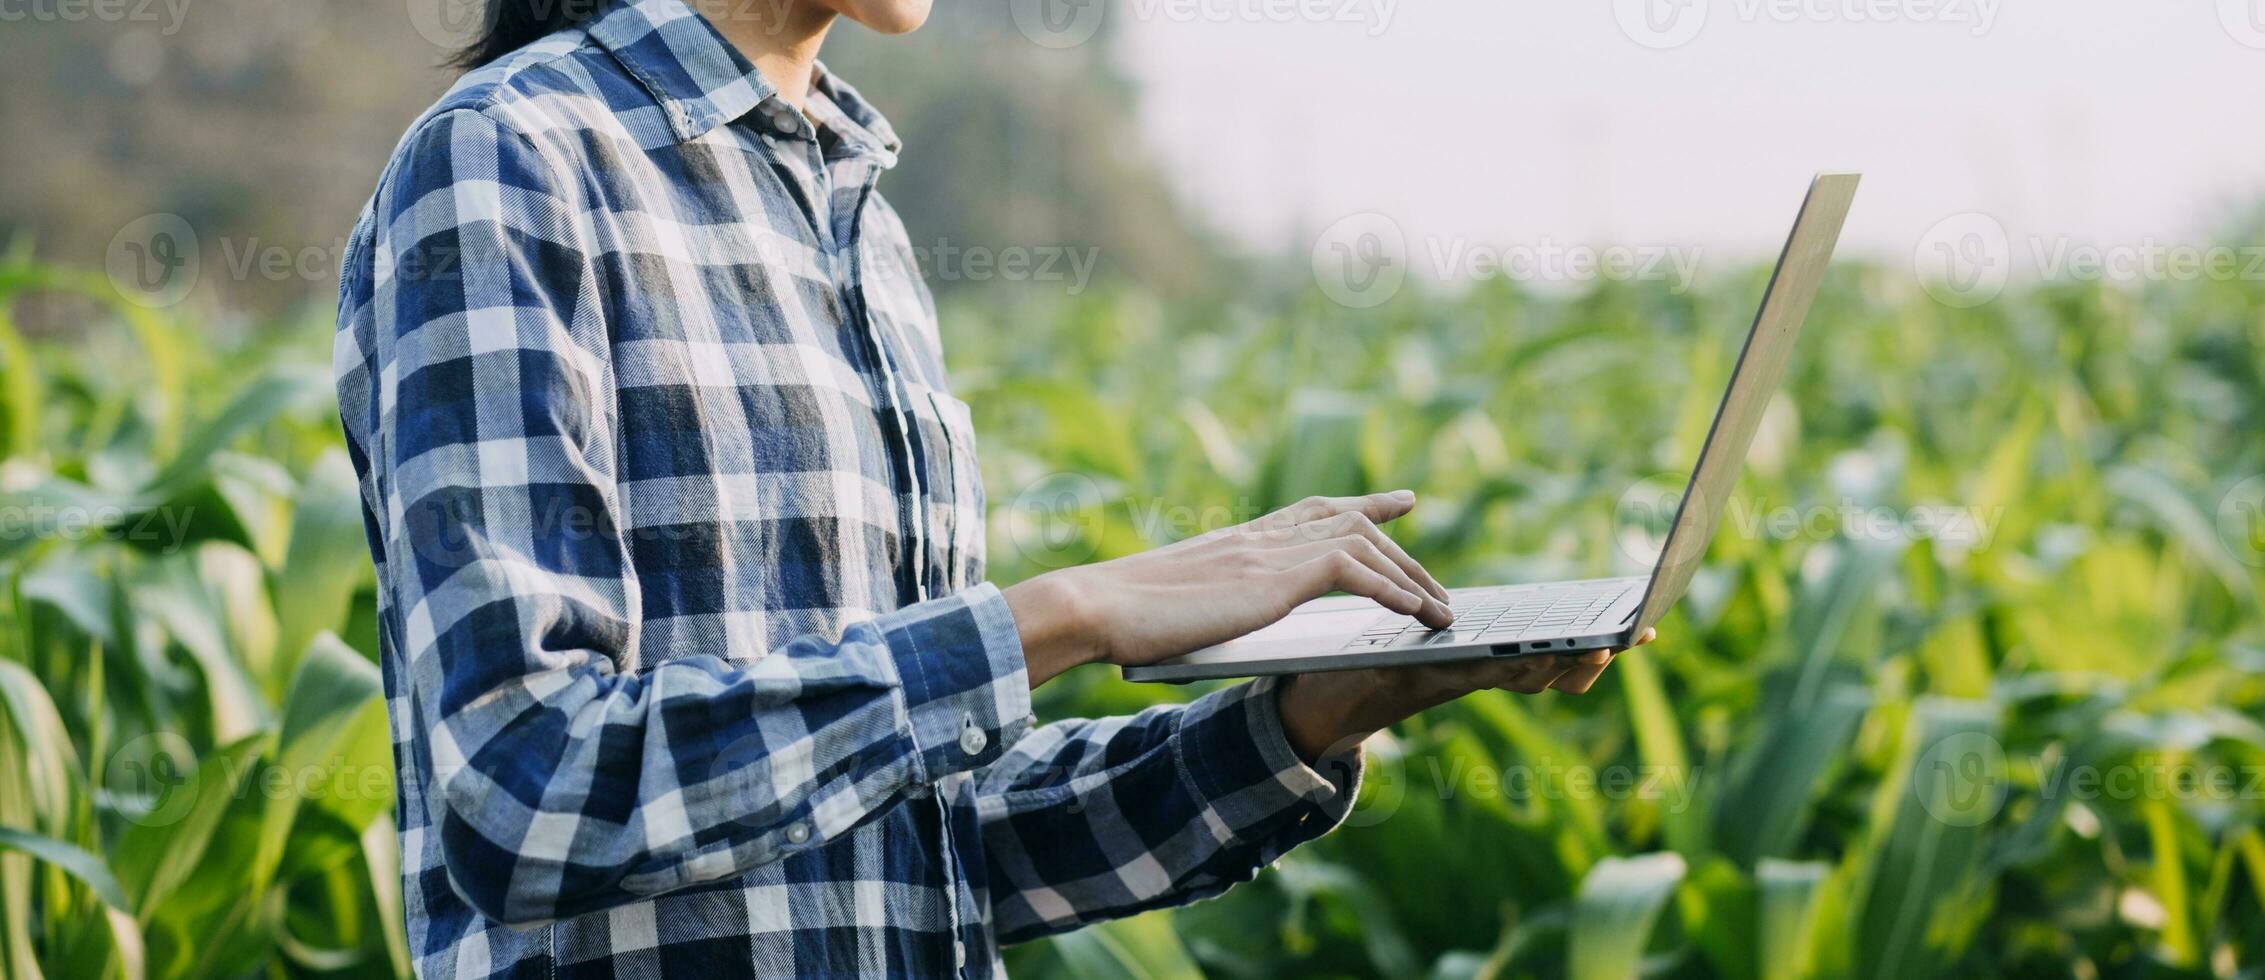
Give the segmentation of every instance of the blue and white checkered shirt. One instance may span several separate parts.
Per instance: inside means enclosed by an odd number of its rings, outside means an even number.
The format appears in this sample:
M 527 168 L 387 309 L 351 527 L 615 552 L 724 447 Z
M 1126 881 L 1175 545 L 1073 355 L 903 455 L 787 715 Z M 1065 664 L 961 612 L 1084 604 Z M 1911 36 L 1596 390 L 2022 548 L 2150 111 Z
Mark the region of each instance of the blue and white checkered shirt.
M 1291 753 L 1265 681 L 1131 717 L 1033 726 L 1022 651 L 1005 601 L 983 578 L 983 506 L 969 412 L 948 392 L 933 311 L 899 219 L 873 189 L 898 152 L 890 127 L 849 88 L 822 73 L 806 114 L 793 109 L 683 0 L 617 0 L 593 19 L 468 75 L 406 135 L 348 245 L 336 346 L 338 391 L 378 571 L 383 669 L 395 744 L 408 942 L 421 976 L 777 976 L 997 974 L 999 945 L 1216 894 L 1342 818 L 1358 772 L 1315 773 Z

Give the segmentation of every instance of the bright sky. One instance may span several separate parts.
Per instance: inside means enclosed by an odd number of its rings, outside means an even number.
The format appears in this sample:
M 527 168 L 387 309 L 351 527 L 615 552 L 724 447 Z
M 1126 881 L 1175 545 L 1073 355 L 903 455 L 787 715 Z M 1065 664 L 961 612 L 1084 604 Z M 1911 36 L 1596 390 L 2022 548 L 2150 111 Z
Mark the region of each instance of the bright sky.
M 2253 115 L 2265 85 L 2265 0 L 2062 0 L 2013 4 L 1998 0 L 1121 0 L 1107 10 L 1120 36 L 1115 55 L 1143 84 L 1143 123 L 1184 191 L 1223 228 L 1261 250 L 1306 243 L 1348 214 L 1381 212 L 1406 236 L 1418 270 L 1455 269 L 1427 256 L 1469 255 L 1458 245 L 1528 251 L 1544 243 L 1701 248 L 1707 261 L 1775 250 L 1812 171 L 1849 168 L 1866 174 L 1843 248 L 1908 262 L 1927 240 L 1968 237 L 1980 212 L 2009 236 L 2016 276 L 2076 249 L 2211 248 L 2218 219 L 2238 204 L 2265 198 L 2265 130 Z

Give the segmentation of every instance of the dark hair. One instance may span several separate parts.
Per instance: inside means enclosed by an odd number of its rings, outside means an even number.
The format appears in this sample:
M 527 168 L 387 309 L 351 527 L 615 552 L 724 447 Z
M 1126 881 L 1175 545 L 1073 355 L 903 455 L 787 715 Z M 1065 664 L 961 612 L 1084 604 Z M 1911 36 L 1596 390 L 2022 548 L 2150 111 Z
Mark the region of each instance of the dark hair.
M 486 64 L 559 30 L 582 22 L 594 15 L 607 0 L 487 0 L 480 36 L 450 61 L 453 66 L 468 71 Z

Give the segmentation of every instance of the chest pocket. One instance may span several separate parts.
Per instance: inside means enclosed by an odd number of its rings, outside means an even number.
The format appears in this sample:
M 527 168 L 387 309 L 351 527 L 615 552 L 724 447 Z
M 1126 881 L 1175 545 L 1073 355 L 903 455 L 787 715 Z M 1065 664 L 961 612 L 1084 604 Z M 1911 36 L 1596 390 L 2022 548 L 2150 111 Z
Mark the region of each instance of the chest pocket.
M 984 498 L 971 413 L 967 404 L 944 392 L 931 389 L 924 396 L 940 437 L 929 444 L 938 448 L 929 461 L 931 501 L 928 511 L 930 534 L 949 589 L 955 592 L 981 581 L 985 565 Z

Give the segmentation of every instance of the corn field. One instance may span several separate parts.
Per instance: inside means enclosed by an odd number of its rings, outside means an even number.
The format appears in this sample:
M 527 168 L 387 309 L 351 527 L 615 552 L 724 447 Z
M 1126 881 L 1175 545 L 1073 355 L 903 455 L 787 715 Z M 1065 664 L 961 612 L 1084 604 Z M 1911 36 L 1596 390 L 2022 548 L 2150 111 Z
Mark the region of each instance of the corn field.
M 1360 803 L 1347 826 L 1220 899 L 1008 951 L 1018 977 L 1550 977 L 2259 976 L 2265 953 L 2265 283 L 2205 280 L 2134 288 L 2068 281 L 2024 287 L 1969 310 L 1934 303 L 1905 270 L 1846 260 L 1826 284 L 1701 575 L 1654 645 L 1622 657 L 1588 696 L 1477 695 L 1374 739 Z M 120 300 L 104 277 L 17 258 L 0 260 L 0 953 L 8 977 L 405 976 L 386 713 L 375 663 L 372 584 L 353 474 L 336 426 L 323 316 L 241 330 Z M 946 304 L 948 345 L 984 444 L 995 580 L 1129 553 L 1315 494 L 1416 487 L 1425 501 L 1392 532 L 1449 586 L 1636 571 L 1657 498 L 1694 456 L 1768 270 L 1749 268 L 1681 293 L 1661 284 L 1605 283 L 1578 294 L 1536 294 L 1497 283 L 1348 311 L 1306 285 L 1255 278 L 1247 294 L 1171 308 L 1132 290 Z M 1127 711 L 1201 690 L 1134 685 L 1091 667 L 1040 691 L 1041 719 Z M 6 311 L 32 297 L 67 322 L 18 331 Z

